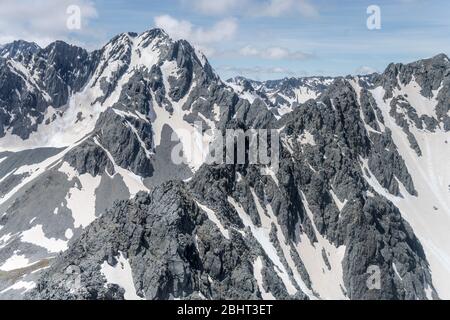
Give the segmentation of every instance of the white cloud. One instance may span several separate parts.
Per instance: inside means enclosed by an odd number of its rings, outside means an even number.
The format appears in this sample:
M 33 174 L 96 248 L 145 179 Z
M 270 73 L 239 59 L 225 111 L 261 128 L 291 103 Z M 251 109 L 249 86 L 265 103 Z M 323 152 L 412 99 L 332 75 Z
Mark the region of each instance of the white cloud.
M 163 29 L 168 33 L 175 39 L 186 39 L 191 38 L 193 25 L 189 21 L 183 20 L 178 20 L 168 15 L 156 16 L 154 20 L 156 26 Z
M 285 59 L 289 57 L 290 56 L 290 52 L 286 49 L 279 47 L 271 47 L 262 52 L 262 56 L 268 59 Z
M 306 53 L 299 51 L 292 51 L 288 49 L 281 47 L 271 47 L 260 49 L 254 47 L 250 45 L 247 45 L 239 50 L 238 53 L 243 56 L 248 57 L 258 57 L 263 59 L 276 60 L 283 60 L 281 59 L 290 60 L 304 60 L 312 57 L 312 54 Z
M 160 28 L 164 29 L 173 39 L 183 39 L 190 42 L 200 49 L 207 55 L 211 55 L 215 53 L 215 49 L 211 45 L 232 39 L 238 29 L 238 25 L 235 19 L 229 18 L 221 20 L 210 28 L 206 29 L 202 27 L 194 26 L 190 21 L 184 20 L 179 20 L 169 15 L 155 16 L 155 25 Z
M 377 72 L 377 70 L 371 67 L 367 66 L 362 66 L 355 70 L 355 74 L 360 75 L 366 75 L 371 74 Z
M 202 13 L 206 13 L 214 15 L 219 15 L 228 13 L 240 7 L 245 0 L 193 0 L 195 1 L 190 0 L 186 2 L 189 4 L 194 1 L 194 6 L 198 11 L 199 9 Z
M 23 0 L 19 1 L 13 0 L 2 0 L 0 6 L 0 43 L 4 43 L 19 39 L 37 42 L 40 46 L 44 46 L 57 39 L 63 40 L 67 40 L 75 34 L 90 34 L 86 27 L 90 20 L 97 17 L 97 12 L 95 6 L 92 1 L 88 0 Z M 68 7 L 74 5 L 79 7 L 81 15 L 81 29 L 71 30 L 67 27 L 67 21 L 70 16 L 67 12 Z
M 232 14 L 252 16 L 262 16 L 277 17 L 292 14 L 299 14 L 303 16 L 314 16 L 318 15 L 318 11 L 315 6 L 311 4 L 309 0 L 223 0 L 219 1 L 207 0 L 184 0 L 187 4 L 192 5 L 192 1 L 194 4 L 194 8 L 204 14 L 213 15 L 219 15 Z
M 318 13 L 317 9 L 310 3 L 306 0 L 271 0 L 267 2 L 266 1 L 265 5 L 260 8 L 259 14 L 263 16 L 269 16 L 276 17 L 288 14 L 299 13 L 304 16 L 316 16 Z
M 201 27 L 196 27 L 190 22 L 186 20 L 179 20 L 169 15 L 164 15 L 155 17 L 155 26 L 162 28 L 174 38 L 177 39 L 183 39 L 197 43 L 206 44 L 229 40 L 235 35 L 238 27 L 236 20 L 230 18 L 221 20 L 209 29 L 205 29 Z
M 277 77 L 281 75 L 286 76 L 305 76 L 308 74 L 304 71 L 296 72 L 291 69 L 282 67 L 268 66 L 263 67 L 261 66 L 239 67 L 231 66 L 222 66 L 218 68 L 218 71 L 225 73 L 230 73 L 235 75 L 239 75 L 256 79 Z
M 257 49 L 249 45 L 247 45 L 239 50 L 240 55 L 245 56 L 257 56 L 261 54 L 260 50 Z

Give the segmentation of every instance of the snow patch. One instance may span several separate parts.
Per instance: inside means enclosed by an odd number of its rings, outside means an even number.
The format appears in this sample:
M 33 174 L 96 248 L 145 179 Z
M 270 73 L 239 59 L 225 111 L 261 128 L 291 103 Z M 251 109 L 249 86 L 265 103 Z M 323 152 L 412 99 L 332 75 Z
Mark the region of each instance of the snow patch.
M 282 281 L 283 282 L 288 293 L 291 295 L 295 294 L 297 290 L 293 284 L 286 269 L 280 259 L 277 253 L 276 249 L 270 240 L 270 229 L 255 226 L 248 215 L 244 210 L 239 203 L 236 202 L 233 198 L 229 196 L 227 201 L 231 204 L 238 214 L 246 228 L 250 228 L 250 230 L 255 239 L 259 242 L 261 246 L 269 258 L 275 266 L 275 271 Z
M 299 136 L 297 141 L 302 145 L 308 144 L 312 146 L 315 146 L 316 144 L 314 138 L 314 137 L 310 132 L 306 131 L 301 135 Z
M 240 98 L 246 100 L 251 104 L 258 98 L 259 98 L 257 94 L 247 91 L 245 91 L 244 86 L 241 85 L 236 83 L 228 82 L 225 84 L 232 89 L 239 97 Z
M 437 94 L 432 98 L 428 98 L 423 96 L 420 92 L 422 87 L 418 84 L 413 75 L 413 79 L 406 85 L 404 85 L 399 81 L 398 81 L 400 88 L 394 87 L 394 96 L 403 95 L 405 98 L 416 111 L 418 116 L 427 115 L 434 118 L 437 118 L 435 111 L 435 108 L 438 103 L 436 99 Z
M 32 132 L 29 138 L 24 140 L 18 136 L 13 134 L 8 130 L 5 136 L 0 141 L 0 151 L 20 151 L 33 148 L 50 147 L 60 148 L 72 145 L 93 131 L 96 122 L 100 114 L 104 109 L 98 104 L 91 105 L 94 100 L 92 90 L 88 88 L 71 96 L 67 105 L 60 108 L 62 115 L 49 124 L 42 123 L 38 126 L 37 131 Z M 44 118 L 49 118 L 54 112 L 54 108 L 48 108 L 44 114 Z M 81 111 L 84 117 L 82 121 L 78 121 L 78 116 Z
M 11 286 L 1 291 L 0 290 L 0 294 L 6 293 L 7 292 L 11 290 L 20 290 L 21 292 L 21 294 L 23 294 L 31 290 L 36 287 L 36 283 L 32 281 L 25 281 L 21 280 L 15 283 Z
M 331 195 L 336 205 L 337 206 L 339 211 L 341 212 L 345 205 L 346 205 L 348 201 L 346 198 L 344 201 L 340 201 L 339 199 L 332 189 L 328 191 Z
M 58 253 L 67 250 L 67 241 L 57 239 L 53 238 L 47 238 L 43 230 L 43 225 L 36 225 L 30 229 L 25 231 L 21 233 L 21 241 L 25 243 L 30 243 L 35 245 L 46 249 L 52 253 Z
M 101 266 L 101 273 L 106 277 L 107 283 L 114 284 L 119 286 L 125 290 L 124 298 L 127 300 L 142 300 L 144 299 L 137 295 L 133 279 L 131 266 L 128 260 L 124 256 L 122 252 L 119 252 L 119 256 L 116 258 L 117 262 L 115 266 L 110 266 L 107 261 L 104 261 Z
M 155 147 L 160 145 L 161 141 L 161 135 L 164 125 L 168 125 L 175 133 L 181 144 L 184 158 L 193 172 L 197 171 L 204 162 L 209 152 L 209 145 L 213 140 L 213 135 L 204 135 L 198 128 L 184 120 L 184 116 L 191 112 L 188 110 L 183 110 L 182 108 L 190 95 L 191 90 L 196 86 L 195 81 L 191 86 L 189 93 L 178 102 L 171 101 L 173 108 L 172 114 L 163 107 L 159 106 L 153 96 L 153 104 L 156 117 L 152 124 L 154 135 L 154 139 Z M 164 78 L 167 78 L 167 75 L 163 74 Z
M 95 191 L 100 184 L 101 178 L 100 176 L 93 177 L 88 173 L 76 177 L 76 171 L 70 166 L 65 161 L 58 171 L 66 173 L 70 180 L 76 179 L 76 186 L 70 189 L 66 197 L 67 204 L 67 208 L 71 210 L 75 228 L 82 227 L 83 229 L 96 219 L 95 208 Z
M 65 236 L 69 241 L 73 236 L 73 232 L 71 228 L 68 228 L 65 232 Z
M 24 268 L 28 266 L 30 261 L 23 255 L 18 254 L 18 251 L 14 251 L 13 255 L 4 262 L 0 267 L 0 271 L 9 271 L 17 269 Z
M 13 236 L 11 233 L 7 233 L 9 234 L 6 234 L 1 237 L 0 238 L 0 249 L 5 248 L 9 241 Z
M 376 191 L 384 196 L 399 208 L 402 215 L 408 222 L 418 237 L 425 251 L 432 272 L 433 284 L 440 298 L 445 299 L 450 299 L 450 284 L 448 275 L 450 274 L 450 238 L 449 234 L 450 226 L 450 166 L 448 165 L 450 157 L 450 133 L 438 128 L 434 132 L 424 131 L 411 126 L 410 131 L 415 137 L 423 154 L 420 158 L 411 147 L 406 135 L 389 114 L 391 99 L 383 100 L 385 92 L 383 88 L 379 87 L 371 91 L 374 98 L 383 115 L 386 126 L 392 130 L 392 138 L 412 178 L 418 196 L 413 196 L 408 193 L 403 184 L 399 183 L 400 191 L 403 197 L 396 197 L 380 187 L 374 176 L 366 178 Z M 410 104 L 417 110 L 418 114 L 426 114 L 431 115 L 432 107 L 434 103 L 420 95 L 420 87 L 411 82 L 407 91 Z

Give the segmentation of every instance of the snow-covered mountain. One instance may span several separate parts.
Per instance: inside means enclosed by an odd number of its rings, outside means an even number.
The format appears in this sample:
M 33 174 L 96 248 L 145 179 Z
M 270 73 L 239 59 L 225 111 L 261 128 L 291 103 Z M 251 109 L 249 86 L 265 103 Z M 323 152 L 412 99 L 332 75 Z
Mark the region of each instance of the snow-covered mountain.
M 286 78 L 279 80 L 257 81 L 238 76 L 227 80 L 227 84 L 237 92 L 241 98 L 247 99 L 251 102 L 258 98 L 264 101 L 274 113 L 278 117 L 290 112 L 301 103 L 304 103 L 310 99 L 316 99 L 332 83 L 335 78 L 329 77 L 315 77 L 293 78 Z
M 44 49 L 22 41 L 2 47 L 0 62 L 0 298 L 65 299 L 253 299 L 421 299 L 450 298 L 450 238 L 450 171 L 447 163 L 450 156 L 450 63 L 445 54 L 409 64 L 391 64 L 383 74 L 366 77 L 289 79 L 261 82 L 238 78 L 222 83 L 204 56 L 185 41 L 175 41 L 158 28 L 140 34 L 128 33 L 120 34 L 99 50 L 92 52 L 57 41 Z M 219 135 L 227 128 L 251 129 L 272 128 L 281 133 L 280 168 L 276 173 L 263 165 L 247 164 L 208 165 L 202 154 L 213 138 L 197 132 L 197 123 Z M 381 290 L 367 284 L 373 266 L 379 270 Z M 170 153 L 180 144 L 186 164 L 173 164 Z M 198 134 L 198 142 L 192 147 L 187 136 Z M 260 168 L 271 174 L 262 176 Z
M 20 60 L 22 56 L 26 57 L 33 54 L 37 53 L 41 48 L 35 43 L 31 43 L 26 41 L 20 40 L 0 46 L 0 57 L 7 58 L 14 58 Z

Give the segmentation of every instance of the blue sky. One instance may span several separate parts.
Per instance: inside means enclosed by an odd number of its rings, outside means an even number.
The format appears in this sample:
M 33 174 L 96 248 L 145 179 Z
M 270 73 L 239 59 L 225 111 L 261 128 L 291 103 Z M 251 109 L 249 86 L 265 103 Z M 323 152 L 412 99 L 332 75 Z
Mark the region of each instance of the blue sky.
M 0 11 L 0 43 L 17 38 L 32 40 L 44 45 L 55 39 L 61 39 L 94 49 L 99 47 L 116 34 L 127 31 L 141 32 L 156 26 L 162 27 L 175 38 L 185 38 L 204 51 L 212 65 L 223 78 L 240 75 L 258 79 L 273 79 L 288 76 L 329 75 L 333 76 L 383 70 L 391 62 L 406 62 L 432 56 L 438 53 L 450 54 L 450 2 L 446 0 L 360 0 L 356 1 L 344 0 L 142 0 L 26 0 L 20 1 L 0 0 L 3 14 Z M 74 3 L 81 8 L 82 28 L 73 32 L 64 25 L 67 18 L 66 7 Z M 369 5 L 377 5 L 381 11 L 381 30 L 368 30 L 366 23 L 369 16 L 366 11 Z

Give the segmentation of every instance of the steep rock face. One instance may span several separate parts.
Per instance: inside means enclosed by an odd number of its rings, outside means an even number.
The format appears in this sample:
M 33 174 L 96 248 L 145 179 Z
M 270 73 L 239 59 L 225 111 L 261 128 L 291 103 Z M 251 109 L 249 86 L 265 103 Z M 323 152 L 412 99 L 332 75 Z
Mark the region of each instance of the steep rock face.
M 0 75 L 1 83 L 0 101 L 2 113 L 0 124 L 1 128 L 0 135 L 4 136 L 6 131 L 23 139 L 27 139 L 38 127 L 44 120 L 46 111 L 50 106 L 57 109 L 67 104 L 70 94 L 80 91 L 86 83 L 95 67 L 95 55 L 91 55 L 84 49 L 67 44 L 61 41 L 57 41 L 42 49 L 33 44 L 24 42 L 15 42 L 3 48 L 5 59 L 1 61 Z
M 419 98 L 423 100 L 420 108 L 416 108 L 416 112 L 422 114 L 419 114 L 421 122 L 424 122 L 427 128 L 432 131 L 439 125 L 448 132 L 450 129 L 450 117 L 448 113 L 450 109 L 450 98 L 449 94 L 450 78 L 450 61 L 444 53 L 431 58 L 407 64 L 390 64 L 385 71 L 378 82 L 385 90 L 385 94 L 384 98 L 390 98 L 399 96 L 408 102 L 411 99 Z M 434 105 L 427 104 L 428 100 L 434 102 Z M 403 92 L 395 93 L 403 89 Z M 422 97 L 418 96 L 418 91 Z
M 276 236 L 265 240 L 282 243 L 289 248 L 280 251 L 286 268 L 291 271 L 294 280 L 302 279 L 312 294 L 322 298 L 381 299 L 425 299 L 431 282 L 431 276 L 423 249 L 408 223 L 402 218 L 398 209 L 373 189 L 365 180 L 365 170 L 370 170 L 376 179 L 394 194 L 399 191 L 388 183 L 396 177 L 411 183 L 411 178 L 389 135 L 369 135 L 359 114 L 359 104 L 352 86 L 347 81 L 338 81 L 329 88 L 318 102 L 311 102 L 301 106 L 281 122 L 283 129 L 280 168 L 275 176 L 261 176 L 256 168 L 245 166 L 230 172 L 212 168 L 200 170 L 192 181 L 193 191 L 220 214 L 225 226 L 230 225 L 239 228 L 241 223 L 238 215 L 231 208 L 226 199 L 227 195 L 238 200 L 256 228 L 263 226 L 266 216 L 258 211 L 258 202 L 268 216 L 273 215 L 273 226 Z M 368 270 L 373 264 L 381 270 L 381 290 L 372 290 L 367 286 Z M 312 255 L 306 256 L 307 248 L 305 241 L 310 241 L 313 245 L 316 258 Z M 391 147 L 391 155 L 377 156 L 387 145 Z M 289 256 L 296 257 L 294 265 L 289 265 Z M 332 266 L 323 256 L 333 256 Z M 327 269 L 337 277 L 327 278 Z M 318 275 L 316 270 L 323 270 L 324 275 Z M 322 282 L 323 278 L 328 280 L 327 287 Z
M 141 119 L 131 118 L 124 118 L 116 114 L 111 108 L 109 110 L 101 114 L 93 133 L 95 141 L 109 152 L 113 158 L 115 163 L 120 166 L 128 169 L 132 172 L 140 176 L 145 177 L 151 176 L 153 171 L 150 159 L 150 154 L 148 150 L 151 150 L 152 144 L 152 128 L 149 123 Z M 83 146 L 77 149 L 83 149 Z
M 62 41 L 58 41 L 51 44 L 37 54 L 37 58 L 31 72 L 38 75 L 41 79 L 42 87 L 50 96 L 52 105 L 57 108 L 67 103 L 70 94 L 81 90 L 84 86 L 91 75 L 92 71 L 96 65 L 95 56 L 90 55 L 86 50 L 75 46 L 69 45 Z
M 254 278 L 252 244 L 245 241 L 237 231 L 231 231 L 232 241 L 223 237 L 217 228 L 197 205 L 183 185 L 178 183 L 167 183 L 155 189 L 149 194 L 138 194 L 134 200 L 117 203 L 112 210 L 91 225 L 73 246 L 59 258 L 43 276 L 37 288 L 27 297 L 36 299 L 119 299 L 132 296 L 149 299 L 171 299 L 175 298 L 190 299 L 252 299 L 261 298 L 257 283 Z M 80 268 L 80 287 L 73 287 L 74 275 L 65 271 L 75 264 Z M 123 272 L 122 279 L 112 279 L 106 270 L 112 267 Z M 130 281 L 125 290 L 117 285 L 121 281 Z M 131 269 L 123 268 L 123 257 Z M 125 277 L 125 272 L 131 272 L 131 277 Z
M 45 97 L 42 93 L 29 90 L 28 83 L 25 75 L 16 70 L 11 68 L 11 60 L 0 59 L 0 80 L 2 84 L 0 91 L 0 102 L 1 106 L 0 117 L 1 122 L 0 125 L 1 130 L 0 135 L 5 136 L 7 129 L 12 133 L 26 139 L 29 135 L 29 131 L 36 130 L 38 123 L 43 121 L 43 112 L 45 111 L 47 104 Z
M 41 48 L 37 44 L 33 42 L 29 42 L 21 40 L 17 40 L 2 46 L 1 45 L 0 52 L 0 57 L 6 58 L 22 59 L 26 59 L 30 56 L 38 52 Z
M 85 142 L 81 145 L 79 149 L 71 150 L 65 157 L 65 159 L 72 167 L 77 168 L 78 173 L 82 175 L 88 173 L 94 176 L 100 175 L 105 171 L 109 173 L 114 174 L 115 172 L 113 164 L 108 156 L 108 153 L 97 143 L 92 139 Z

